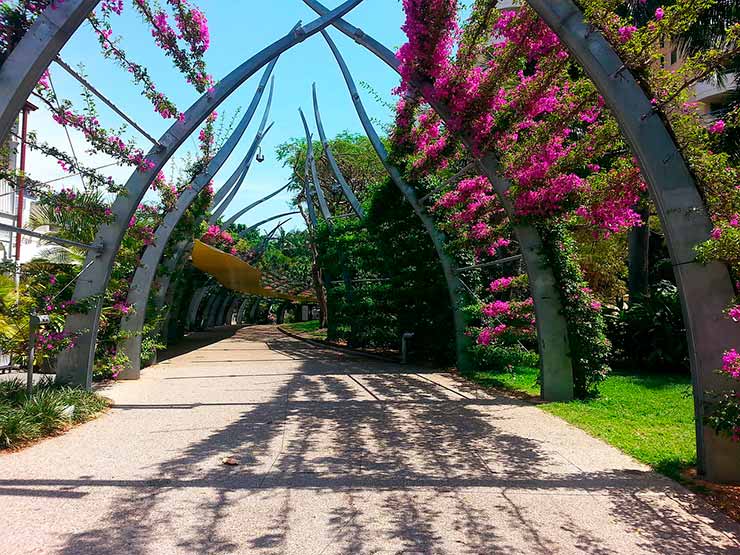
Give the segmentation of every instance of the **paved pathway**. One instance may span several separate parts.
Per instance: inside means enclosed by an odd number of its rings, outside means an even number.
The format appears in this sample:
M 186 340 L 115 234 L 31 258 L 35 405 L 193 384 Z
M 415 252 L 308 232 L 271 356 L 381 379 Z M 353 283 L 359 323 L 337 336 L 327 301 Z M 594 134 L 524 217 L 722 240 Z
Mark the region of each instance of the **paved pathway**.
M 220 554 L 243 553 L 307 555 L 332 554 L 549 554 L 553 553 L 709 555 L 740 554 L 740 528 L 670 481 L 655 474 L 601 442 L 526 403 L 502 397 L 491 398 L 448 375 L 414 373 L 414 369 L 342 355 L 284 337 L 272 327 L 253 327 L 200 334 L 190 340 L 193 350 L 146 370 L 141 381 L 117 383 L 106 392 L 116 402 L 112 412 L 63 436 L 51 439 L 18 453 L 0 456 L 0 554 Z M 240 466 L 222 465 L 225 456 L 235 456 Z

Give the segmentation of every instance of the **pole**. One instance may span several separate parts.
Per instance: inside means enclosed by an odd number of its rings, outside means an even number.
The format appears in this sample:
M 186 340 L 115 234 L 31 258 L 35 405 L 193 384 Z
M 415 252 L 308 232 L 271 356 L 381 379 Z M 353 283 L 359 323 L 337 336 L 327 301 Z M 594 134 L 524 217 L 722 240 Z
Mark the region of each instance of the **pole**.
M 26 390 L 29 397 L 32 395 L 35 351 L 36 333 L 38 319 L 37 319 L 35 311 L 32 310 L 29 321 L 29 336 L 28 355 L 27 378 Z
M 23 225 L 24 192 L 25 186 L 26 152 L 28 120 L 28 116 L 30 109 L 29 105 L 25 104 L 22 111 L 23 115 L 22 123 L 21 142 L 20 169 L 20 175 L 18 180 L 17 219 L 17 227 L 22 229 Z M 20 233 L 16 233 L 16 248 L 15 255 L 17 263 L 20 263 L 21 247 L 22 237 Z

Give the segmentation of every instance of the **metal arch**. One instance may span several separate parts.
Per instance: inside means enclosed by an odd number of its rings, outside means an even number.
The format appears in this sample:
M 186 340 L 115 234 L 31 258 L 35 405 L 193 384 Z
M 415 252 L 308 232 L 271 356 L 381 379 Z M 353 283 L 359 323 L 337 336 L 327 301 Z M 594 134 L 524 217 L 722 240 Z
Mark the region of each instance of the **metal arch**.
M 254 302 L 250 308 L 249 317 L 250 323 L 254 324 L 256 320 L 256 313 L 259 307 L 260 301 L 261 303 L 261 299 L 260 297 L 256 297 L 254 301 Z
M 521 246 L 529 279 L 529 285 L 535 311 L 542 380 L 542 397 L 546 400 L 569 400 L 573 398 L 573 371 L 566 323 L 555 276 L 545 257 L 542 241 L 536 229 L 531 226 L 516 225 L 514 231 Z M 333 23 L 334 27 L 374 54 L 398 74 L 400 62 L 393 52 L 376 40 L 340 18 Z M 498 162 L 495 157 L 489 154 L 477 158 L 467 137 L 461 136 L 471 154 L 494 187 L 502 204 L 509 214 L 514 213 L 505 193 L 510 183 L 500 177 L 498 170 Z M 424 98 L 443 120 L 448 120 L 450 112 L 448 108 L 433 98 Z M 316 0 L 303 0 L 307 5 L 321 16 L 329 10 Z M 421 94 L 426 90 L 422 83 L 414 83 Z
M 737 480 L 740 449 L 702 427 L 705 388 L 725 389 L 730 385 L 713 372 L 721 365 L 721 354 L 727 348 L 740 342 L 740 330 L 720 315 L 734 293 L 728 271 L 724 265 L 713 263 L 703 266 L 695 262 L 694 246 L 707 238 L 711 226 L 692 177 L 668 130 L 658 116 L 652 113 L 652 104 L 604 37 L 585 22 L 582 12 L 571 0 L 526 0 L 568 47 L 594 82 L 618 121 L 641 166 L 665 229 L 680 291 L 690 348 L 697 431 L 697 449 L 699 465 L 710 478 Z M 567 364 L 567 331 L 563 324 L 553 325 L 558 319 L 563 321 L 557 296 L 543 297 L 555 284 L 551 271 L 537 273 L 544 283 L 532 285 L 531 252 L 540 240 L 529 232 L 523 235 L 521 228 L 517 233 L 526 259 L 538 323 L 538 338 L 546 331 L 552 341 L 545 351 L 540 340 L 544 378 L 547 353 L 561 356 Z M 357 28 L 340 19 L 332 24 L 397 71 L 399 62 L 392 52 Z M 496 161 L 484 158 L 481 162 L 489 179 L 495 175 Z M 315 0 L 303 0 L 320 15 L 328 10 Z M 545 331 L 539 323 L 544 320 L 549 322 Z M 543 319 L 542 308 L 550 315 Z M 558 356 L 552 359 L 556 369 Z
M 231 302 L 227 305 L 223 315 L 223 320 L 222 325 L 226 326 L 230 326 L 233 314 L 238 304 L 241 297 L 239 293 L 233 293 L 231 298 Z
M 234 184 L 241 174 L 247 171 L 249 155 L 247 154 L 238 167 L 238 171 L 235 171 L 231 178 L 215 193 L 211 203 L 211 207 L 218 205 L 230 191 Z M 268 100 L 258 130 L 258 135 L 264 131 L 265 125 L 269 114 L 274 92 L 274 87 L 275 77 L 270 78 L 270 90 L 268 96 Z M 264 87 L 262 81 L 255 96 L 259 93 L 261 98 Z M 277 58 L 271 62 L 273 68 L 278 59 Z
M 105 245 L 99 259 L 95 260 L 92 255 L 87 257 L 87 268 L 78 279 L 72 299 L 76 301 L 92 297 L 97 297 L 94 307 L 89 311 L 68 316 L 65 323 L 65 331 L 81 333 L 74 348 L 64 352 L 58 357 L 56 367 L 56 378 L 59 383 L 78 385 L 90 389 L 92 384 L 92 371 L 103 297 L 109 281 L 114 261 L 131 217 L 154 178 L 190 134 L 205 120 L 207 116 L 253 74 L 277 56 L 319 31 L 358 5 L 363 0 L 347 0 L 332 12 L 313 21 L 305 26 L 299 26 L 243 63 L 216 85 L 212 93 L 206 93 L 187 110 L 184 121 L 178 121 L 167 130 L 159 141 L 163 148 L 152 148 L 146 158 L 155 165 L 148 171 L 135 170 L 126 185 L 125 193 L 118 195 L 112 207 L 114 218 L 113 223 L 101 225 L 95 239 Z
M 251 296 L 246 296 L 237 313 L 236 322 L 238 326 L 244 324 L 244 315 L 251 301 Z
M 199 308 L 204 298 L 211 286 L 202 286 L 194 293 L 189 306 L 187 316 L 186 324 L 188 328 L 194 327 Z
M 221 287 L 215 284 L 207 293 L 198 309 L 198 311 L 194 325 L 194 329 L 201 331 L 206 327 L 205 325 L 207 316 L 210 312 L 212 306 L 220 291 Z
M 223 225 L 223 229 L 227 229 L 232 225 L 240 218 L 249 211 L 260 204 L 263 203 L 277 195 L 290 186 L 290 182 L 282 187 L 262 198 L 252 203 L 241 210 L 229 218 Z
M 122 379 L 137 379 L 140 375 L 140 355 L 142 338 L 150 292 L 164 251 L 173 232 L 184 214 L 202 191 L 218 172 L 241 140 L 257 109 L 268 81 L 277 61 L 276 57 L 265 70 L 255 93 L 245 113 L 229 138 L 203 171 L 191 183 L 181 194 L 173 210 L 168 213 L 155 232 L 153 243 L 146 248 L 130 284 L 126 302 L 133 310 L 121 321 L 121 330 L 126 338 L 119 344 L 119 350 L 127 356 L 128 362 L 119 376 Z
M 204 330 L 209 329 L 215 307 L 219 303 L 224 292 L 223 287 L 219 286 L 211 292 L 205 305 L 199 321 L 199 329 Z
M 214 325 L 215 327 L 224 326 L 226 313 L 232 302 L 235 296 L 234 292 L 227 292 L 223 303 L 215 315 Z
M 455 266 L 452 259 L 445 249 L 445 235 L 437 229 L 430 215 L 426 213 L 417 198 L 416 192 L 405 181 L 396 167 L 389 162 L 387 153 L 364 108 L 350 72 L 341 54 L 326 31 L 322 31 L 322 35 L 329 46 L 341 70 L 359 118 L 372 145 L 391 179 L 412 207 L 423 224 L 435 247 L 447 284 L 452 309 L 455 328 L 456 352 L 458 365 L 462 371 L 468 370 L 470 364 L 467 346 L 468 340 L 465 333 L 465 319 L 462 311 L 464 304 L 462 293 L 463 287 L 454 270 Z
M 226 321 L 227 325 L 232 325 L 232 321 L 234 321 L 239 309 L 241 305 L 244 301 L 244 295 L 238 295 L 235 299 L 226 316 Z
M 305 116 L 301 108 L 298 109 L 305 132 L 307 147 L 307 164 L 310 169 L 313 186 L 316 194 L 321 212 L 327 222 L 331 222 L 332 217 L 325 199 L 318 175 L 314 153 L 312 136 L 309 129 Z
M 264 113 L 259 126 L 257 135 L 246 156 L 240 167 L 242 173 L 234 185 L 229 188 L 225 184 L 214 199 L 211 206 L 214 207 L 220 202 L 219 206 L 213 210 L 213 213 L 209 220 L 209 224 L 214 224 L 234 199 L 249 171 L 254 158 L 262 141 L 272 127 L 274 123 L 272 123 L 266 128 L 267 121 L 270 113 L 274 88 L 274 80 L 273 80 Z M 216 198 L 222 194 L 229 193 L 222 202 Z
M 276 323 L 280 325 L 284 324 L 285 314 L 287 310 L 293 303 L 289 301 L 285 301 L 285 302 L 281 304 L 278 310 L 277 314 Z
M 257 151 L 262 141 L 274 124 L 272 122 L 265 130 L 260 129 L 244 160 L 246 165 L 237 169 L 243 171 L 238 179 L 231 189 L 228 195 L 218 207 L 214 209 L 209 219 L 209 224 L 215 224 L 229 205 L 231 204 L 244 181 L 251 167 L 252 162 Z
M 204 316 L 203 321 L 203 328 L 207 330 L 212 328 L 215 326 L 216 316 L 220 310 L 220 308 L 228 296 L 228 292 L 223 287 L 219 287 L 217 293 L 213 297 L 213 301 Z
M 695 247 L 708 239 L 712 225 L 692 175 L 670 132 L 659 115 L 654 112 L 648 96 L 602 34 L 586 22 L 583 13 L 572 0 L 526 0 L 530 5 L 568 48 L 582 66 L 604 98 L 638 160 L 665 233 L 681 297 L 684 320 L 687 330 L 693 385 L 699 469 L 711 480 L 728 481 L 740 479 L 740 446 L 721 439 L 703 426 L 705 390 L 728 391 L 731 385 L 730 379 L 720 376 L 715 370 L 721 367 L 723 352 L 740 344 L 740 328 L 721 314 L 735 295 L 728 267 L 718 262 L 703 265 L 696 260 Z
M 255 229 L 264 224 L 277 219 L 287 216 L 290 216 L 301 213 L 298 211 L 290 211 L 292 212 L 287 212 L 275 215 L 250 226 L 242 233 L 242 236 L 247 233 Z
M 317 96 L 316 84 L 313 83 L 312 89 L 314 112 L 317 128 L 322 146 L 332 172 L 337 180 L 346 199 L 347 199 L 356 215 L 362 220 L 364 217 L 364 212 L 356 196 L 348 184 L 341 171 L 334 157 L 325 134 L 320 114 Z
M 4 139 L 8 134 L 20 111 L 44 72 L 70 38 L 97 4 L 99 0 L 67 0 L 53 6 L 49 5 L 37 18 L 18 43 L 0 68 L 0 139 Z

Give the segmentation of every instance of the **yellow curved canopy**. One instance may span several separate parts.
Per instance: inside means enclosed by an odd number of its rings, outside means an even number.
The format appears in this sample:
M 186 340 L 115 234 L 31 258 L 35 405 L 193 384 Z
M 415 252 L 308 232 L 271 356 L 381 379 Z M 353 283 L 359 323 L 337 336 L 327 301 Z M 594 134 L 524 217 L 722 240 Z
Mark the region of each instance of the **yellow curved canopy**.
M 261 271 L 237 257 L 210 246 L 196 239 L 193 246 L 192 261 L 194 266 L 212 276 L 226 288 L 246 294 L 303 302 L 316 302 L 315 296 L 307 292 L 298 293 L 281 290 L 269 285 L 263 285 L 263 275 Z

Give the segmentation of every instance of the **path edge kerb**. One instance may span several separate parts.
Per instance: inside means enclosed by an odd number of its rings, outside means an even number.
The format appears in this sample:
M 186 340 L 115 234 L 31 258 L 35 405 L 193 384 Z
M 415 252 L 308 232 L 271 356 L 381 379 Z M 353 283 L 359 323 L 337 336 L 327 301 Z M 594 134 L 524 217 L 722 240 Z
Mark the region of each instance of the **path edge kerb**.
M 304 337 L 288 330 L 281 325 L 277 325 L 277 329 L 285 335 L 292 338 L 305 342 L 316 347 L 323 348 L 335 351 L 381 361 L 395 364 L 401 366 L 400 361 L 394 358 L 384 356 L 334 344 Z

